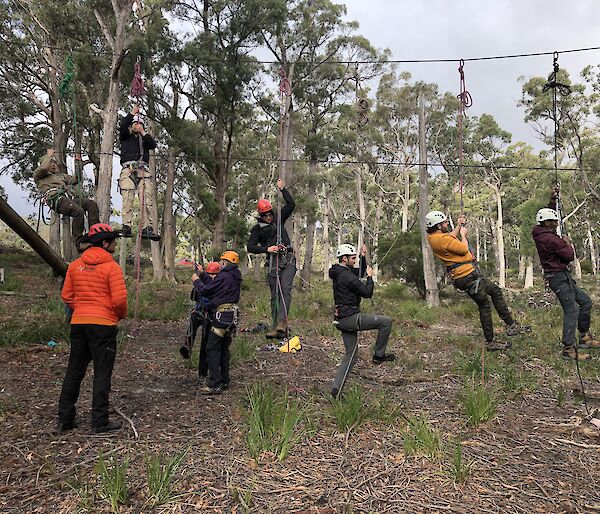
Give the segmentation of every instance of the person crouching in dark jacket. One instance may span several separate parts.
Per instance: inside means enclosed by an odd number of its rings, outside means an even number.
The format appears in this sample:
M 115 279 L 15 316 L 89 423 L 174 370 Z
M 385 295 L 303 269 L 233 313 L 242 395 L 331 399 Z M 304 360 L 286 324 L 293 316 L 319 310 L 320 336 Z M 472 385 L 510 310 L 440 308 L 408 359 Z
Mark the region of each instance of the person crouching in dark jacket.
M 213 277 L 200 269 L 200 275 L 194 274 L 192 278 L 196 295 L 205 298 L 209 321 L 208 336 L 206 343 L 206 358 L 208 366 L 208 375 L 206 384 L 201 390 L 206 394 L 220 394 L 223 390 L 228 389 L 230 381 L 229 369 L 230 365 L 230 353 L 229 349 L 238 321 L 238 304 L 240 296 L 242 277 L 238 268 L 239 256 L 236 252 L 226 251 L 220 256 L 221 271 Z
M 378 329 L 372 363 L 377 364 L 395 360 L 395 355 L 386 351 L 392 325 L 392 319 L 385 316 L 365 314 L 360 312 L 360 306 L 361 298 L 372 298 L 374 287 L 372 276 L 373 272 L 371 267 L 366 265 L 366 245 L 362 248 L 359 268 L 355 268 L 357 253 L 353 245 L 347 244 L 342 244 L 337 249 L 336 253 L 339 263 L 332 266 L 329 271 L 329 276 L 333 281 L 333 290 L 335 306 L 335 316 L 334 323 L 337 329 L 341 331 L 345 349 L 345 354 L 339 367 L 330 394 L 336 399 L 341 393 L 347 377 L 358 358 L 358 331 Z M 359 279 L 360 271 L 366 269 L 367 278 L 366 284 Z
M 589 332 L 591 321 L 592 302 L 588 295 L 578 286 L 572 277 L 568 267 L 575 257 L 574 247 L 570 238 L 565 234 L 560 236 L 556 233 L 559 225 L 559 216 L 555 209 L 557 190 L 551 197 L 549 207 L 540 209 L 536 215 L 537 224 L 532 228 L 532 234 L 539 256 L 545 279 L 552 290 L 556 295 L 561 304 L 564 314 L 563 318 L 562 357 L 567 360 L 575 359 L 584 360 L 590 360 L 590 354 L 577 351 L 585 348 L 600 347 L 600 341 L 596 341 Z M 577 348 L 575 331 L 577 327 L 579 334 L 579 343 Z

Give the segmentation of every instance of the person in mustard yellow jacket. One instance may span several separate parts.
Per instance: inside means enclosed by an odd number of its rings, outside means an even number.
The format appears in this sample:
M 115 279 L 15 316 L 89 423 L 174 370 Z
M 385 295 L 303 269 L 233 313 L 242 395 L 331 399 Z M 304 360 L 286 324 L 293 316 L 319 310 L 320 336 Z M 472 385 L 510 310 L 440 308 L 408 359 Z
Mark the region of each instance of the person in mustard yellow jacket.
M 84 240 L 92 245 L 81 256 L 69 265 L 62 291 L 62 300 L 72 310 L 70 339 L 71 347 L 68 364 L 59 401 L 59 432 L 65 432 L 77 427 L 75 405 L 79 397 L 80 387 L 90 361 L 94 362 L 94 374 L 91 425 L 95 434 L 121 429 L 121 422 L 110 421 L 108 413 L 112 374 L 116 353 L 117 322 L 127 316 L 127 292 L 122 270 L 112 257 L 116 247 L 116 239 L 122 235 L 106 224 L 99 223 L 92 226 Z
M 442 211 L 431 211 L 426 216 L 427 236 L 430 247 L 437 258 L 441 260 L 454 282 L 456 288 L 466 292 L 478 305 L 481 325 L 483 330 L 486 343 L 486 349 L 490 351 L 505 350 L 511 347 L 510 342 L 502 342 L 495 340 L 492 321 L 491 304 L 493 304 L 498 314 L 506 325 L 506 335 L 511 336 L 530 331 L 529 327 L 524 327 L 515 321 L 505 301 L 502 291 L 499 286 L 482 275 L 477 267 L 475 258 L 470 250 L 467 237 L 466 218 L 461 215 L 458 219 L 455 228 L 450 232 L 447 217 Z

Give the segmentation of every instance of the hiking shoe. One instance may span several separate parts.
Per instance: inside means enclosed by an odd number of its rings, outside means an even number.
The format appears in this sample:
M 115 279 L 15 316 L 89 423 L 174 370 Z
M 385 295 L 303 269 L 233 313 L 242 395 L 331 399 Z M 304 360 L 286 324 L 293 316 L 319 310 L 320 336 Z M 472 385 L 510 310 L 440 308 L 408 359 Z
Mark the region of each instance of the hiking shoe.
M 275 326 L 264 335 L 268 339 L 274 339 L 285 338 L 288 333 L 288 329 L 287 324 L 285 320 L 279 320 Z
M 119 430 L 122 428 L 122 423 L 119 421 L 110 421 L 105 425 L 93 428 L 94 433 L 98 434 L 101 433 L 105 433 L 114 431 Z
M 509 336 L 514 336 L 525 333 L 530 333 L 531 331 L 531 327 L 522 325 L 518 322 L 514 322 L 513 324 L 506 327 L 506 335 Z
M 372 363 L 375 364 L 380 364 L 386 362 L 390 362 L 395 360 L 395 354 L 391 353 L 387 353 L 382 356 L 377 356 L 375 353 L 372 358 Z
M 207 385 L 199 389 L 202 394 L 209 395 L 218 395 L 222 393 L 223 389 L 222 385 L 218 385 L 213 387 Z
M 562 352 L 561 357 L 565 360 L 573 360 L 586 361 L 591 359 L 591 356 L 587 353 L 580 351 L 573 345 L 571 346 L 564 346 Z
M 123 237 L 132 237 L 132 230 L 130 226 L 128 225 L 124 225 L 122 226 L 121 235 Z
M 57 427 L 58 433 L 65 433 L 74 429 L 77 428 L 77 423 L 73 421 L 74 422 L 65 423 L 59 422 Z
M 490 341 L 486 341 L 485 346 L 486 350 L 489 351 L 499 351 L 511 349 L 512 345 L 510 342 L 502 342 L 494 340 Z
M 578 348 L 581 349 L 600 348 L 600 341 L 595 339 L 589 332 L 584 333 L 580 333 Z

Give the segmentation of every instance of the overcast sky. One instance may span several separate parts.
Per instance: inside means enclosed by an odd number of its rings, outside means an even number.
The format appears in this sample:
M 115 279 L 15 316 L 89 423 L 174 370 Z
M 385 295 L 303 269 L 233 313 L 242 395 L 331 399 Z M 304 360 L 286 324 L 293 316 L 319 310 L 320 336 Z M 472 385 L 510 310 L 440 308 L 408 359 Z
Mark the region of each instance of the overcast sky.
M 600 46 L 600 2 L 596 0 L 574 0 L 570 2 L 550 0 L 347 0 L 348 19 L 360 22 L 359 33 L 367 37 L 378 48 L 390 48 L 393 59 L 456 59 L 482 56 L 551 51 Z M 520 76 L 548 75 L 552 69 L 552 56 L 540 56 L 515 59 L 465 63 L 466 85 L 473 98 L 473 107 L 467 112 L 472 115 L 490 113 L 497 119 L 501 127 L 512 133 L 514 141 L 525 141 L 538 149 L 542 148 L 531 129 L 523 121 L 523 112 L 517 105 L 521 92 Z M 439 83 L 440 92 L 449 91 L 458 93 L 458 75 L 456 63 L 400 65 L 399 69 L 411 72 L 413 79 Z M 585 65 L 600 63 L 600 51 L 561 54 L 558 64 L 576 78 Z M 0 182 L 7 191 L 11 205 L 21 214 L 28 214 L 34 210 L 25 200 L 27 195 L 7 177 L 2 176 Z M 120 195 L 113 189 L 113 202 L 118 209 L 121 204 Z

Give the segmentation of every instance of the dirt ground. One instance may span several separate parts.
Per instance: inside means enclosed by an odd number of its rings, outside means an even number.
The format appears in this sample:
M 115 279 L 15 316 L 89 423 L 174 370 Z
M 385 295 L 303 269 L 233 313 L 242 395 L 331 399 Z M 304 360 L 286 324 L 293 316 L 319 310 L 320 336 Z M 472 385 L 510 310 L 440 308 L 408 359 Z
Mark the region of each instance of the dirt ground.
M 471 466 L 471 474 L 464 485 L 457 484 L 449 472 L 449 460 L 404 454 L 403 441 L 407 426 L 403 421 L 391 425 L 368 422 L 351 431 L 339 433 L 330 416 L 327 396 L 342 346 L 339 336 L 304 335 L 313 321 L 294 322 L 294 330 L 302 336 L 303 350 L 294 356 L 258 350 L 253 358 L 232 368 L 232 388 L 221 396 L 207 397 L 197 393 L 196 372 L 185 365 L 177 350 L 186 326 L 183 312 L 181 321 L 127 323 L 130 332 L 117 358 L 110 404 L 133 422 L 114 435 L 94 435 L 89 428 L 92 371 L 86 377 L 78 407 L 79 428 L 62 436 L 56 433 L 56 405 L 69 352 L 66 343 L 53 349 L 41 344 L 0 348 L 0 424 L 3 436 L 0 445 L 0 512 L 109 512 L 108 503 L 94 495 L 98 453 L 129 461 L 128 475 L 129 499 L 119 512 L 292 512 L 317 513 L 352 512 L 600 512 L 600 438 L 586 427 L 580 402 L 569 393 L 560 408 L 545 376 L 545 367 L 534 358 L 528 364 L 540 377 L 539 387 L 501 403 L 493 420 L 470 428 L 456 399 L 464 385 L 453 363 L 457 333 L 478 340 L 476 319 L 471 319 L 468 326 L 438 322 L 423 327 L 417 320 L 401 320 L 394 346 L 400 357 L 396 363 L 378 367 L 370 364 L 369 336 L 363 336 L 360 362 L 349 381 L 362 384 L 369 396 L 381 394 L 408 415 L 425 415 L 447 443 L 462 439 L 463 457 Z M 245 401 L 247 385 L 260 381 L 292 389 L 292 394 L 309 403 L 318 420 L 314 431 L 304 434 L 283 462 L 264 454 L 258 464 L 250 457 L 246 443 Z M 172 502 L 152 510 L 146 503 L 145 456 L 151 452 L 172 455 L 189 448 L 176 477 L 175 494 Z M 23 297 L 2 297 L 3 313 L 23 311 Z M 265 343 L 262 335 L 240 334 L 260 346 Z M 421 329 L 422 339 L 415 343 L 414 330 Z M 416 367 L 408 357 L 422 363 Z

